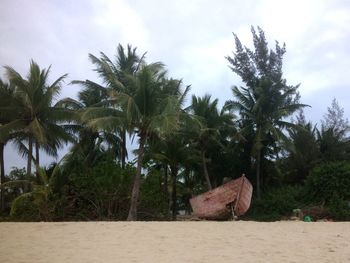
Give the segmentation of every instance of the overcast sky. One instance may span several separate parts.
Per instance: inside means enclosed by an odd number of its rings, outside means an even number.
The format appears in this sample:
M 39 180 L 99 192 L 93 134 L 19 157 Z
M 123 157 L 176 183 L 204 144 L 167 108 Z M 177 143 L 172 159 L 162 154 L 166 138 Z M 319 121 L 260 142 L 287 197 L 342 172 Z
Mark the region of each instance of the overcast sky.
M 224 57 L 231 54 L 234 49 L 234 39 L 231 32 L 236 33 L 244 45 L 252 46 L 250 27 L 259 25 L 264 31 L 269 42 L 272 46 L 275 40 L 286 43 L 287 51 L 284 61 L 284 71 L 288 84 L 300 84 L 301 101 L 313 107 L 306 110 L 306 117 L 315 123 L 320 121 L 334 97 L 345 110 L 346 118 L 350 116 L 350 30 L 350 0 L 295 0 L 291 1 L 271 0 L 258 1 L 250 0 L 217 0 L 213 1 L 187 0 L 164 1 L 158 0 L 97 0 L 53 1 L 35 0 L 0 0 L 0 64 L 12 66 L 23 75 L 27 73 L 30 59 L 34 59 L 42 68 L 52 65 L 51 80 L 69 72 L 66 84 L 75 79 L 87 79 L 98 81 L 88 58 L 88 52 L 97 55 L 101 50 L 112 58 L 115 53 L 118 43 L 125 45 L 129 43 L 138 48 L 139 54 L 147 51 L 147 62 L 161 61 L 166 64 L 171 77 L 183 79 L 184 83 L 193 85 L 191 92 L 197 95 L 211 94 L 215 98 L 219 98 L 220 104 L 231 97 L 230 86 L 240 85 L 240 80 L 230 70 Z M 13 165 L 25 166 L 16 153 L 7 147 L 5 153 L 7 171 Z M 65 85 L 62 91 L 62 97 L 75 97 L 81 87 L 69 85 Z M 0 68 L 0 77 L 4 78 L 4 69 Z

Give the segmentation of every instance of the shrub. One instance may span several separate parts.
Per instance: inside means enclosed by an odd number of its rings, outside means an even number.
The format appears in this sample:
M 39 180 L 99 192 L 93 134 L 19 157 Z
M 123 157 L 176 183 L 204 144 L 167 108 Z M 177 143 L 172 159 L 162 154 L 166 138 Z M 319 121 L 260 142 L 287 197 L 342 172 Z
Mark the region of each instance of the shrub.
M 12 203 L 10 215 L 13 220 L 18 221 L 40 221 L 40 212 L 38 204 L 35 203 L 33 197 L 31 193 L 26 193 L 28 194 L 23 194 L 16 198 Z
M 279 220 L 283 217 L 292 215 L 292 210 L 301 206 L 299 199 L 302 188 L 301 186 L 285 186 L 280 188 L 272 189 L 264 194 L 262 199 L 258 200 L 257 199 L 253 200 L 251 207 L 248 211 L 247 215 L 244 218 L 256 220 L 261 221 L 272 221 Z
M 332 162 L 319 165 L 312 170 L 305 183 L 305 191 L 306 201 L 310 203 L 320 203 L 328 208 L 331 216 L 338 220 L 350 220 L 350 210 L 349 206 L 350 196 L 350 163 L 344 162 Z
M 169 209 L 166 198 L 165 198 L 161 188 L 161 172 L 154 170 L 142 179 L 144 180 L 141 185 L 140 192 L 140 203 L 138 209 L 138 218 L 141 220 L 161 220 L 168 219 Z
M 350 200 L 350 163 L 342 162 L 333 162 L 320 165 L 316 167 L 312 170 L 305 183 L 305 193 L 309 201 L 323 203 L 327 205 L 329 204 L 332 198 L 337 197 L 343 200 Z
M 55 220 L 104 220 L 108 219 L 121 220 L 126 219 L 129 207 L 133 175 L 135 174 L 135 168 L 131 166 L 127 166 L 124 170 L 112 159 L 107 156 L 95 163 L 93 167 L 76 166 L 74 169 L 70 169 L 61 175 L 61 179 L 57 179 L 53 185 L 55 204 Z
M 349 201 L 346 201 L 342 199 L 337 196 L 335 196 L 330 200 L 329 205 L 329 210 L 331 215 L 337 220 L 350 220 L 350 212 Z

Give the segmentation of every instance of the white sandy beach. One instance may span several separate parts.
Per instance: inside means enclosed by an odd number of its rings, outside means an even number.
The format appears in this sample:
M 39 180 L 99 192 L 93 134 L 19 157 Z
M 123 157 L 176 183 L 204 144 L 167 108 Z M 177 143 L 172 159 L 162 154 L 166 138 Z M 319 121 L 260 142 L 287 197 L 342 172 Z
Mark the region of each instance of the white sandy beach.
M 0 223 L 0 262 L 5 263 L 76 262 L 168 262 L 331 262 L 350 262 L 350 223 L 318 222 L 314 223 L 294 222 L 276 222 L 270 223 L 248 222 L 205 222 L 84 222 L 30 223 Z

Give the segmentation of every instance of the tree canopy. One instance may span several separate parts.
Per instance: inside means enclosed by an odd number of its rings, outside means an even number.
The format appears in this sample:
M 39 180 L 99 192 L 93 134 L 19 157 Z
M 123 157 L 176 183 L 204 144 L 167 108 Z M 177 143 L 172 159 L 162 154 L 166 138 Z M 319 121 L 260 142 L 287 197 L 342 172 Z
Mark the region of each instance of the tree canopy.
M 243 45 L 238 36 L 234 33 L 234 52 L 225 58 L 232 72 L 241 78 L 243 86 L 233 85 L 231 89 L 232 97 L 222 102 L 210 94 L 189 96 L 190 88 L 183 79 L 172 78 L 163 62 L 147 62 L 146 53 L 138 54 L 138 49 L 129 45 L 125 47 L 119 44 L 112 59 L 102 52 L 97 56 L 92 54 L 88 55 L 97 77 L 96 81 L 88 80 L 75 80 L 70 83 L 82 87 L 76 99 L 58 97 L 67 74 L 49 83 L 50 67 L 42 69 L 32 60 L 30 64 L 28 74 L 24 77 L 12 67 L 5 66 L 5 76 L 0 81 L 0 120 L 1 214 L 14 220 L 177 220 L 179 213 L 191 214 L 190 198 L 244 175 L 253 182 L 255 196 L 247 217 L 262 220 L 274 220 L 291 214 L 293 209 L 317 206 L 322 206 L 322 213 L 337 219 L 349 219 L 350 212 L 346 204 L 350 189 L 348 173 L 350 150 L 349 125 L 342 108 L 334 98 L 319 126 L 307 120 L 302 110 L 306 105 L 302 103 L 297 85 L 288 85 L 283 73 L 283 60 L 287 45 L 276 42 L 271 48 L 262 29 L 252 27 L 252 48 Z M 4 169 L 6 158 L 4 149 L 11 140 L 16 146 L 19 154 L 27 158 L 27 169 L 14 168 L 7 176 Z M 44 168 L 39 161 L 41 151 L 55 157 L 62 145 L 69 145 L 68 152 L 61 161 Z M 128 137 L 137 148 L 133 152 L 127 143 Z M 320 192 L 327 192 L 327 198 L 321 198 Z M 32 168 L 33 161 L 35 165 L 35 174 Z M 333 175 L 335 181 L 328 182 Z M 327 189 L 321 189 L 323 185 L 327 185 Z M 341 184 L 341 191 L 336 187 Z

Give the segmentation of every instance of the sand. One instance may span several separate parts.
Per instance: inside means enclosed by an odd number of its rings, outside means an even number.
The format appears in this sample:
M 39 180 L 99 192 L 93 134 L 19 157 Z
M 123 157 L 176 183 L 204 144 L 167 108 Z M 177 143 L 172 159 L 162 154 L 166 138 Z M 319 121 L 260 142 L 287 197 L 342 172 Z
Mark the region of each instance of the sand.
M 220 262 L 350 262 L 350 222 L 318 222 L 312 223 L 283 221 L 270 223 L 248 222 L 239 221 L 233 222 L 205 222 L 87 222 L 27 223 L 0 223 L 0 263 L 41 262 L 85 262 Z

